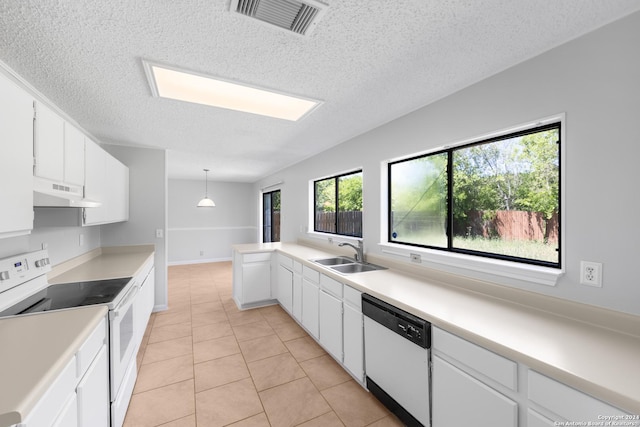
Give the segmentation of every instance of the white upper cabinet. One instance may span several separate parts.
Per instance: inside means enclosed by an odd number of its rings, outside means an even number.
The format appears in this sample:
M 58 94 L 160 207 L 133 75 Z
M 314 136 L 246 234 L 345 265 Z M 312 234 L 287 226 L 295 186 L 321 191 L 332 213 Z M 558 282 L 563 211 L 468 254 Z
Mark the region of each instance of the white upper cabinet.
M 85 179 L 85 135 L 75 127 L 67 122 L 65 122 L 64 127 L 64 182 L 73 185 L 83 186 Z
M 64 120 L 58 115 L 41 102 L 35 101 L 35 108 L 34 142 L 33 142 L 35 162 L 34 175 L 40 177 L 60 182 L 64 182 Z
M 107 216 L 105 207 L 106 183 L 106 152 L 93 141 L 87 140 L 85 143 L 85 198 L 92 200 L 99 201 L 103 204 L 101 207 L 84 209 L 84 225 L 89 225 L 100 224 L 106 221 Z
M 0 206 L 0 237 L 8 237 L 29 233 L 33 226 L 33 200 L 32 185 L 33 163 L 33 98 L 2 74 L 0 74 Z
M 70 185 L 83 186 L 85 177 L 85 136 L 79 129 L 67 122 L 43 103 L 35 101 L 35 128 L 33 140 L 35 163 L 34 176 Z
M 127 221 L 129 214 L 129 168 L 109 154 L 96 143 L 87 139 L 85 143 L 85 198 L 91 200 L 102 202 L 100 207 L 85 208 L 83 225 L 94 225 Z

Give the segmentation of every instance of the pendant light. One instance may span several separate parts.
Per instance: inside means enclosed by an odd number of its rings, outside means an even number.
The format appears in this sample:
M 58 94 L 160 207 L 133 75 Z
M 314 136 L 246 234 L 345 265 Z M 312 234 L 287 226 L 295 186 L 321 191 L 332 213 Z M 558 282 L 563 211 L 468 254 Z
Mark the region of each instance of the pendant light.
M 208 198 L 208 180 L 207 178 L 209 169 L 203 169 L 205 172 L 205 197 L 198 202 L 197 207 L 215 207 L 215 203 L 212 199 Z

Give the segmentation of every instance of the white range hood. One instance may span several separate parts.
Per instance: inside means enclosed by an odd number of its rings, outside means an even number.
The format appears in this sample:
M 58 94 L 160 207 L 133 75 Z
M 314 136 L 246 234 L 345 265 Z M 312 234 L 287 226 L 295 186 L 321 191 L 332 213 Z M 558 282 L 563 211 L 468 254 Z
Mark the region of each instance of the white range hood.
M 83 208 L 100 207 L 102 202 L 86 199 L 83 196 L 84 190 L 82 186 L 69 185 L 49 180 L 39 177 L 34 177 L 33 207 L 66 207 Z

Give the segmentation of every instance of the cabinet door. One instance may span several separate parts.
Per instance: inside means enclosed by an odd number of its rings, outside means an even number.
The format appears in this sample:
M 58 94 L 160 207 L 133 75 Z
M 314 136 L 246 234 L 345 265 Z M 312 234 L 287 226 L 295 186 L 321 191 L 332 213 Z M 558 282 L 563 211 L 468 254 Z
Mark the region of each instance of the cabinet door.
M 297 321 L 302 322 L 302 275 L 298 273 L 293 273 L 293 287 L 292 294 L 293 298 L 292 305 L 292 312 L 293 316 Z
M 344 328 L 344 334 L 343 338 L 344 344 L 344 365 L 359 381 L 364 382 L 364 366 L 363 315 L 360 311 L 345 303 L 343 316 Z
M 69 123 L 65 122 L 64 125 L 64 182 L 80 186 L 84 186 L 85 172 L 85 135 Z
M 60 413 L 56 419 L 51 426 L 54 427 L 73 427 L 82 426 L 82 424 L 79 424 L 78 415 L 77 398 L 76 393 L 72 393 L 65 404 L 63 406 Z M 26 427 L 31 427 L 30 425 Z
M 104 223 L 106 219 L 106 208 L 105 203 L 106 189 L 105 175 L 106 177 L 106 152 L 94 142 L 90 140 L 86 140 L 85 145 L 85 198 L 104 203 L 101 207 L 84 209 L 84 225 L 92 225 Z
M 481 382 L 437 356 L 433 354 L 432 389 L 432 399 L 433 405 L 432 416 L 434 426 L 460 425 L 475 426 L 511 427 L 517 426 L 517 404 Z
M 0 131 L 2 142 L 0 146 L 0 202 L 2 206 L 0 210 L 0 234 L 7 233 L 24 234 L 29 232 L 33 226 L 33 98 L 0 73 Z
M 106 189 L 105 196 L 106 217 L 104 221 L 110 223 L 124 221 L 128 220 L 129 192 L 129 173 L 128 168 L 112 156 L 105 152 L 106 159 L 105 162 L 105 178 L 109 184 Z
M 36 101 L 36 114 L 34 130 L 34 150 L 35 164 L 34 175 L 45 178 L 61 182 L 64 180 L 64 120 L 50 109 L 40 102 Z
M 319 292 L 319 340 L 323 347 L 339 362 L 343 361 L 343 305 L 342 301 L 323 291 Z
M 102 427 L 109 427 L 110 423 L 109 370 L 106 346 L 103 346 L 94 360 L 84 375 L 77 388 L 78 406 L 78 413 L 79 421 L 81 426 Z
M 243 304 L 264 301 L 271 298 L 270 279 L 270 274 L 271 270 L 270 266 L 270 262 L 256 262 L 252 263 L 246 263 L 242 265 L 243 291 Z
M 535 411 L 530 408 L 527 413 L 527 427 L 552 427 L 560 424 L 549 419 Z
M 279 302 L 282 306 L 287 312 L 292 313 L 293 305 L 293 272 L 281 265 L 278 266 L 277 289 L 277 298 Z
M 303 278 L 302 283 L 302 324 L 312 336 L 318 339 L 319 335 L 319 289 L 318 285 L 311 282 L 305 278 Z

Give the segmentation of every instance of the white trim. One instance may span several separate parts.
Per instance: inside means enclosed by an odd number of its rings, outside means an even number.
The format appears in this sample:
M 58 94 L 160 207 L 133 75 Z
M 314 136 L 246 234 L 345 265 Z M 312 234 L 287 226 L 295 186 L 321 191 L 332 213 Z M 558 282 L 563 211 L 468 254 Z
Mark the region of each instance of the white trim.
M 232 261 L 232 257 L 226 257 L 222 258 L 217 258 L 201 259 L 193 260 L 173 261 L 168 263 L 169 266 L 174 266 L 194 264 L 201 264 L 208 263 L 225 262 Z
M 168 228 L 168 231 L 214 231 L 227 230 L 250 229 L 255 229 L 258 227 L 252 226 L 228 226 L 224 227 L 184 227 Z
M 504 279 L 512 279 L 549 286 L 555 286 L 559 278 L 565 274 L 563 270 L 552 268 L 482 257 L 408 246 L 391 243 L 379 243 L 382 254 L 409 259 L 411 254 L 417 254 L 421 256 L 422 260 L 420 264 L 410 264 L 423 267 L 449 270 L 453 268 L 462 274 L 473 277 L 478 277 L 472 273 L 480 273 Z

